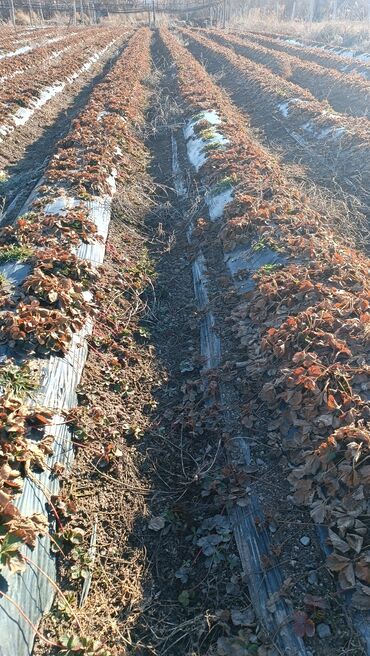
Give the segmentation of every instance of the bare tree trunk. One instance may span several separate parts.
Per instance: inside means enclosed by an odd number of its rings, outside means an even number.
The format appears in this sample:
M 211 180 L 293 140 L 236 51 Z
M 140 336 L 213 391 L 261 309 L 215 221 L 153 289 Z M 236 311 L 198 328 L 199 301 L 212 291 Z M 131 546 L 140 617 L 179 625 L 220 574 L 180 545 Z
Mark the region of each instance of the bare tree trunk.
M 33 25 L 32 8 L 31 0 L 28 0 L 28 5 L 29 13 L 30 23 L 31 27 Z
M 312 23 L 314 18 L 315 10 L 315 0 L 310 0 L 310 5 L 309 22 Z
M 15 17 L 14 4 L 13 0 L 9 0 L 10 14 L 11 19 L 14 29 L 16 24 L 15 21 Z

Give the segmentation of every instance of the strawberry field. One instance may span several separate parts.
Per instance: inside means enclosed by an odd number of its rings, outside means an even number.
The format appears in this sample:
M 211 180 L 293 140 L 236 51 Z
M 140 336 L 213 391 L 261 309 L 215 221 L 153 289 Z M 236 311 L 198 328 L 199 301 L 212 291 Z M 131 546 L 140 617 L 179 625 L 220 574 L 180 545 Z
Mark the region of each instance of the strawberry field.
M 103 23 L 99 26 L 17 31 L 0 27 L 0 199 L 0 656 L 152 656 L 281 656 L 358 656 L 370 653 L 370 575 L 369 288 L 369 84 L 366 57 L 349 59 L 316 44 L 290 43 L 282 36 L 190 28 L 183 24 L 155 27 Z

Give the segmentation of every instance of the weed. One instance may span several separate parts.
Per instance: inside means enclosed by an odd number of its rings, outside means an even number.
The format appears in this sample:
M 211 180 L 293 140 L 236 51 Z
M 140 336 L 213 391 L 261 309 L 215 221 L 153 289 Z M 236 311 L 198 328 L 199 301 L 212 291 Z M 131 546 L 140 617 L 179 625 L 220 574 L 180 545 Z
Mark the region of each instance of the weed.
M 212 140 L 214 137 L 214 131 L 212 128 L 208 128 L 200 131 L 200 135 L 203 140 L 208 141 Z
M 65 656 L 110 656 L 110 653 L 102 647 L 101 643 L 93 639 L 85 637 L 80 637 L 76 635 L 70 636 L 61 636 L 60 639 L 61 646 L 58 654 Z
M 5 246 L 0 248 L 0 262 L 2 263 L 12 261 L 24 262 L 28 260 L 32 257 L 34 253 L 32 249 L 28 246 L 20 245 L 12 244 L 14 245 Z
M 281 265 L 274 263 L 276 264 L 270 263 L 272 264 L 266 264 L 261 267 L 260 271 L 263 272 L 269 273 L 277 270 L 280 266 Z
M 0 187 L 5 184 L 8 180 L 8 176 L 6 172 L 4 170 L 0 170 Z
M 232 189 L 233 185 L 233 181 L 231 177 L 230 176 L 226 176 L 223 178 L 212 188 L 211 193 L 212 196 L 215 196 L 221 193 L 230 189 Z
M 206 152 L 210 151 L 219 150 L 223 148 L 223 146 L 220 142 L 214 141 L 210 141 L 210 142 L 206 144 L 204 148 Z
M 258 241 L 253 243 L 251 249 L 255 252 L 259 252 L 265 248 L 266 248 L 266 242 L 263 240 L 265 239 L 260 238 Z
M 0 366 L 0 388 L 17 396 L 22 397 L 30 394 L 36 390 L 39 384 L 38 378 L 34 370 L 32 370 L 29 364 L 25 363 L 20 366 L 16 365 L 13 361 L 9 360 Z

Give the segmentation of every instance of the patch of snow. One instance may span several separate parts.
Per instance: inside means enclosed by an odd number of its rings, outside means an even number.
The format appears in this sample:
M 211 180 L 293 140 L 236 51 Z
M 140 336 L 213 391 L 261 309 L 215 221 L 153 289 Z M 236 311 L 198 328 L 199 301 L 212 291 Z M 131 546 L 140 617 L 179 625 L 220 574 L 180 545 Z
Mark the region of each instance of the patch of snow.
M 316 126 L 311 122 L 309 121 L 302 126 L 302 129 L 309 133 L 314 135 L 319 140 L 326 139 L 324 138 L 338 139 L 346 133 L 346 129 L 340 126 L 336 127 L 332 126 L 324 128 L 318 131 Z
M 97 121 L 100 122 L 105 116 L 109 115 L 109 112 L 105 110 L 104 110 L 100 112 L 99 113 L 97 116 Z
M 283 39 L 284 42 L 292 45 L 303 46 L 305 46 L 306 45 L 302 42 L 298 40 L 289 38 L 290 39 Z
M 282 115 L 286 118 L 288 117 L 289 113 L 289 109 L 291 104 L 298 104 L 296 103 L 304 104 L 308 102 L 300 98 L 292 98 L 284 102 L 278 104 L 277 106 Z

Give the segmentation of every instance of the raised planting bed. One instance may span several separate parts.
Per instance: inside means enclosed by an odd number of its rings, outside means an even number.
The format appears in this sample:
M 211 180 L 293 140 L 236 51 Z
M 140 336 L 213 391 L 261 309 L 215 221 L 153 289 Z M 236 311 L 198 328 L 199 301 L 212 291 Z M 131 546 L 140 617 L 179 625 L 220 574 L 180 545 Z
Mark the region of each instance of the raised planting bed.
M 94 287 L 104 255 L 113 197 L 117 182 L 139 178 L 146 165 L 145 150 L 135 134 L 142 119 L 148 93 L 143 83 L 150 70 L 150 30 L 142 27 L 130 40 L 124 53 L 109 73 L 93 91 L 87 107 L 77 119 L 48 165 L 44 178 L 28 203 L 27 212 L 18 218 L 14 225 L 3 228 L 0 234 L 0 251 L 2 303 L 0 325 L 3 359 L 0 367 L 2 428 L 0 438 L 2 452 L 1 519 L 0 555 L 1 560 L 0 630 L 1 636 L 0 656 L 30 655 L 37 626 L 43 613 L 50 608 L 55 592 L 56 561 L 51 549 L 60 550 L 56 529 L 63 533 L 57 502 L 59 487 L 58 476 L 73 465 L 73 445 L 66 415 L 76 403 L 76 391 L 87 354 L 87 339 L 95 318 Z M 61 643 L 43 638 L 50 647 L 64 647 Z
M 327 228 L 326 217 L 311 209 L 309 201 L 286 180 L 275 159 L 254 142 L 246 127 L 244 118 L 202 68 L 169 32 L 164 30 L 161 37 L 174 62 L 181 94 L 190 112 L 185 132 L 189 159 L 197 170 L 208 193 L 221 196 L 227 180 L 229 195 L 222 212 L 213 216 L 209 205 L 210 224 L 216 224 L 218 242 L 222 247 L 235 298 L 231 321 L 239 346 L 234 360 L 223 364 L 229 378 L 237 375 L 243 400 L 241 433 L 229 435 L 227 448 L 234 458 L 237 450 L 251 476 L 248 503 L 230 512 L 243 565 L 247 574 L 251 598 L 263 625 L 272 634 L 283 653 L 306 653 L 302 639 L 323 631 L 318 618 L 328 613 L 332 600 L 322 595 L 302 595 L 299 608 L 288 605 L 291 594 L 281 576 L 281 555 L 290 518 L 277 512 L 275 530 L 268 530 L 273 519 L 266 519 L 266 510 L 276 510 L 272 496 L 281 500 L 293 517 L 299 505 L 309 511 L 329 571 L 337 578 L 337 597 L 351 608 L 354 621 L 369 654 L 370 569 L 369 564 L 369 505 L 368 466 L 370 435 L 367 427 L 369 375 L 367 326 L 369 318 L 368 258 L 349 247 L 339 235 Z M 265 467 L 256 457 L 262 452 L 270 465 L 267 473 L 278 487 L 271 489 Z M 303 534 L 301 545 L 310 545 L 310 538 Z M 283 483 L 288 480 L 290 487 L 284 495 Z M 222 381 L 218 391 L 224 401 Z
M 61 39 L 67 31 L 61 28 L 51 27 L 53 28 L 44 28 L 28 30 L 24 30 L 20 32 L 16 32 L 13 28 L 7 28 L 1 25 L 0 30 L 1 39 L 0 56 L 0 60 L 17 57 L 33 49 L 41 46 L 48 42 Z
M 85 40 L 76 38 L 72 47 L 64 52 L 62 57 L 53 60 L 51 64 L 47 62 L 33 73 L 31 82 L 27 71 L 26 71 L 12 79 L 9 84 L 4 84 L 0 92 L 0 142 L 5 140 L 14 130 L 28 122 L 35 112 L 42 107 L 56 95 L 62 92 L 66 85 L 72 85 L 77 78 L 89 70 L 108 50 L 122 43 L 122 29 L 109 28 L 90 33 Z
M 253 63 L 222 46 L 190 30 L 182 30 L 193 52 L 218 66 L 222 65 L 227 73 L 223 83 L 234 90 L 247 114 L 253 112 L 259 121 L 273 132 L 279 133 L 283 130 L 303 149 L 311 149 L 316 156 L 320 156 L 325 166 L 343 186 L 354 191 L 364 202 L 368 204 L 367 181 L 369 177 L 368 156 L 370 141 L 369 120 L 362 118 L 350 118 L 345 115 L 335 113 L 328 104 L 316 100 L 311 93 L 276 75 L 260 64 Z
M 210 36 L 222 45 L 233 48 L 235 52 L 264 65 L 278 75 L 291 81 L 301 87 L 310 91 L 314 96 L 320 100 L 328 101 L 335 111 L 347 113 L 354 116 L 367 116 L 369 112 L 370 90 L 370 83 L 363 79 L 361 75 L 353 72 L 349 74 L 328 70 L 316 63 L 302 61 L 298 57 L 285 53 L 275 52 L 266 47 L 247 40 L 217 32 L 211 32 Z
M 79 43 L 85 43 L 90 34 L 97 34 L 97 28 L 87 28 L 82 33 L 75 30 L 40 43 L 37 48 L 31 48 L 27 52 L 16 57 L 0 59 L 0 82 L 4 83 L 5 81 L 10 80 L 15 76 L 36 67 L 45 66 L 50 66 L 54 58 L 58 58 L 58 53 L 63 51 L 67 46 Z
M 236 32 L 235 36 L 247 41 L 252 41 L 268 48 L 289 54 L 306 61 L 313 62 L 330 69 L 335 69 L 341 72 L 348 73 L 352 71 L 359 74 L 365 79 L 370 79 L 370 65 L 366 62 L 370 61 L 370 56 L 355 58 L 349 60 L 335 53 L 335 49 L 329 49 L 323 45 L 314 47 L 307 46 L 303 43 L 295 45 L 288 40 L 278 39 L 270 36 L 259 34 Z

